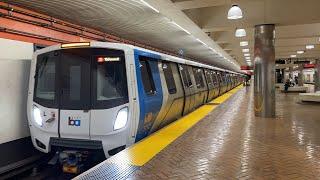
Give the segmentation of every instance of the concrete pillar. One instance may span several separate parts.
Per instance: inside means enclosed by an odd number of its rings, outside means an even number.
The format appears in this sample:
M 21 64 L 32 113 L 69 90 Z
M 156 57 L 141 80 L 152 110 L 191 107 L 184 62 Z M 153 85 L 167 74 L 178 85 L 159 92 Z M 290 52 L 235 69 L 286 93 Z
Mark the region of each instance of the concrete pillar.
M 275 75 L 274 77 L 275 71 L 275 50 L 274 46 L 275 40 L 275 26 L 272 24 L 266 24 L 262 25 L 256 25 L 255 30 L 254 57 L 255 64 L 254 75 L 254 93 L 255 115 L 259 117 L 265 117 L 270 118 L 275 117 Z
M 315 74 L 314 78 L 315 84 L 315 91 L 320 91 L 320 60 L 318 60 L 320 59 L 316 60 L 315 69 Z
M 304 75 L 303 74 L 304 64 L 299 64 L 298 69 L 299 73 L 298 74 L 298 86 L 303 86 L 304 84 Z

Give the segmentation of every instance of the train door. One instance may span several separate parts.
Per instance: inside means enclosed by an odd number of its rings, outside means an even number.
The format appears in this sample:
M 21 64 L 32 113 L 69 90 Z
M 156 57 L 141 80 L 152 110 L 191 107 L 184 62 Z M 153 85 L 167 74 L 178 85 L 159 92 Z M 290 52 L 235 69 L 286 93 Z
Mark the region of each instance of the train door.
M 189 67 L 186 65 L 179 64 L 178 66 L 179 66 L 180 75 L 182 80 L 184 92 L 185 94 L 184 107 L 183 111 L 183 115 L 187 114 L 192 108 L 193 103 L 192 100 L 192 83 L 190 75 L 187 68 Z
M 226 85 L 227 89 L 226 87 L 226 92 L 229 91 L 230 87 L 229 89 L 230 85 L 230 82 L 229 75 L 227 72 L 225 75 Z
M 217 72 L 217 78 L 219 86 L 219 95 L 221 95 L 225 92 L 223 92 L 224 90 L 224 86 L 222 78 L 222 76 L 221 72 Z
M 202 68 L 197 67 L 193 67 L 193 72 L 195 80 L 196 87 L 195 102 L 195 107 L 199 107 L 201 105 L 205 103 L 207 91 L 207 87 L 205 83 L 203 75 L 203 71 Z
M 206 82 L 206 78 L 204 73 L 204 69 L 201 68 L 201 73 L 200 73 L 201 75 L 200 76 L 202 80 L 203 84 L 202 92 L 203 96 L 203 103 L 201 104 L 205 104 L 207 100 L 208 96 L 209 89 L 207 84 Z
M 221 82 L 223 89 L 222 94 L 226 92 L 227 90 L 227 85 L 226 76 L 225 72 L 222 72 L 221 75 Z
M 207 102 L 211 101 L 213 99 L 214 95 L 213 81 L 211 75 L 211 71 L 207 69 L 203 70 L 205 71 L 205 78 L 207 83 L 208 89 L 207 98 Z
M 158 63 L 159 63 L 160 56 L 149 53 L 146 53 L 135 49 L 135 57 L 137 74 L 137 78 L 139 93 L 140 115 L 139 123 L 136 138 L 136 142 L 144 138 L 150 133 L 152 126 L 156 119 L 161 108 L 163 99 L 162 89 Z
M 160 72 L 160 76 L 162 81 L 163 97 L 163 101 L 161 109 L 157 118 L 152 127 L 151 132 L 153 132 L 160 128 L 161 128 L 177 119 L 181 116 L 183 112 L 184 100 L 184 93 L 181 79 L 179 73 L 178 67 L 176 63 L 167 61 L 162 61 L 161 68 L 159 68 Z
M 59 132 L 61 137 L 66 138 L 89 139 L 90 117 L 90 72 L 91 62 L 90 55 L 83 56 L 75 55 L 71 52 L 66 51 L 64 52 L 62 51 L 60 62 L 60 111 L 59 115 L 60 121 L 60 128 Z
M 193 67 L 191 66 L 187 66 L 188 71 L 187 72 L 189 76 L 191 82 L 191 86 L 189 87 L 191 92 L 190 101 L 190 106 L 189 111 L 193 111 L 196 107 L 196 93 L 199 91 L 196 85 L 195 76 L 193 72 Z
M 214 95 L 214 98 L 218 96 L 219 94 L 219 82 L 217 74 L 215 71 L 212 71 L 211 75 L 213 83 L 214 94 L 213 92 Z

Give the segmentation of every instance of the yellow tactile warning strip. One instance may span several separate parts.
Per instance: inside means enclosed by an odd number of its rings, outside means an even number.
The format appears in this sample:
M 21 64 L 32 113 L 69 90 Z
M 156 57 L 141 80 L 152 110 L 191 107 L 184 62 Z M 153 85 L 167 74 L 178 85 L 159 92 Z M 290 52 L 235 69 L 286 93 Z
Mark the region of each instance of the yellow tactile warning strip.
M 142 166 L 150 160 L 163 149 L 180 136 L 202 119 L 210 112 L 219 105 L 211 105 L 214 104 L 220 104 L 227 100 L 231 96 L 243 87 L 242 85 L 237 87 L 210 102 L 208 105 L 204 105 L 173 123 L 158 131 L 141 141 L 128 148 L 121 152 L 122 156 L 128 157 L 128 163 L 132 165 L 138 166 Z

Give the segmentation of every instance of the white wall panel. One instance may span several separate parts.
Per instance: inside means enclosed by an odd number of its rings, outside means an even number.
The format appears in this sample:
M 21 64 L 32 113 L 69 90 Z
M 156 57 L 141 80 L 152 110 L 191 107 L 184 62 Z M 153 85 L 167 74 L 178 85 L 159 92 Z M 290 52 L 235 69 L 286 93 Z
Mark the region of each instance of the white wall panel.
M 0 106 L 0 144 L 10 141 L 29 136 L 29 132 L 27 120 L 26 109 L 28 86 L 29 72 L 33 50 L 33 43 L 28 43 L 10 40 L 0 38 Z

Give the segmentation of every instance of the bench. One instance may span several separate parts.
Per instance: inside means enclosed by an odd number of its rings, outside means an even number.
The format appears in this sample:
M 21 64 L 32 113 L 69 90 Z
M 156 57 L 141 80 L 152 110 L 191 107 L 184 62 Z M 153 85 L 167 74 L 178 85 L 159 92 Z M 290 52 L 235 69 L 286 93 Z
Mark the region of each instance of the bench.
M 288 90 L 288 92 L 299 92 L 303 93 L 307 92 L 308 88 L 309 87 L 301 86 L 292 86 L 294 87 L 289 87 Z M 281 92 L 284 92 L 284 86 L 283 86 L 281 87 L 280 88 Z
M 299 93 L 299 100 L 302 102 L 306 101 L 311 102 L 320 102 L 320 93 L 319 91 L 315 93 Z

